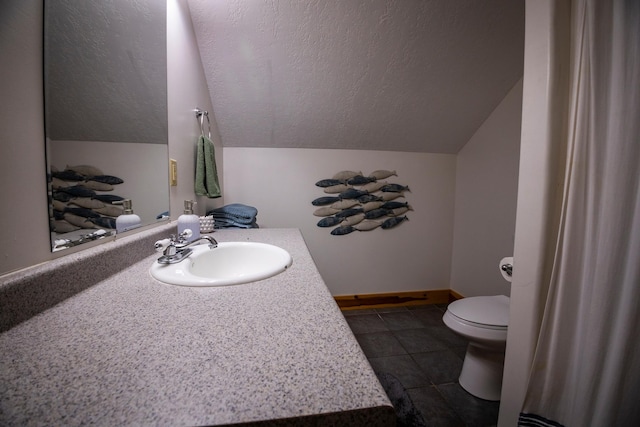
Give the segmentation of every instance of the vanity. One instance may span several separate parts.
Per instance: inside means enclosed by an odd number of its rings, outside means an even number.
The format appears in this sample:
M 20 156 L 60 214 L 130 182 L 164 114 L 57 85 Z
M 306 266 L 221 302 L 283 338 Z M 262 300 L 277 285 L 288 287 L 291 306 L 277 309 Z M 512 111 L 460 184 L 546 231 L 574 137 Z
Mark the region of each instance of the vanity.
M 175 222 L 111 242 L 3 277 L 0 286 L 0 310 L 22 312 L 21 307 L 42 306 L 40 311 L 14 325 L 17 314 L 0 315 L 4 332 L 0 336 L 0 425 L 229 425 L 319 425 L 384 426 L 396 423 L 393 408 L 317 270 L 298 229 L 219 230 L 212 234 L 218 242 L 248 241 L 274 244 L 290 252 L 294 262 L 286 271 L 270 278 L 241 285 L 213 287 L 186 287 L 160 283 L 148 271 L 158 255 L 153 249 L 154 241 L 175 232 Z M 47 297 L 68 292 L 60 302 Z

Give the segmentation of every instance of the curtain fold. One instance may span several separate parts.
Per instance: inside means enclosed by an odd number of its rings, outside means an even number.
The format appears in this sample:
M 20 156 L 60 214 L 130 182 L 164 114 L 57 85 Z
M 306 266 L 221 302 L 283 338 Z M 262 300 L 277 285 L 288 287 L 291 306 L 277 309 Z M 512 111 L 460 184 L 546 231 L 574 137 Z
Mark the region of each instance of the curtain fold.
M 640 2 L 636 0 L 573 0 L 572 4 L 571 77 L 570 107 L 567 113 L 567 155 L 561 218 L 552 273 L 540 332 L 519 425 L 615 426 L 640 425 L 640 345 L 637 340 L 640 335 Z

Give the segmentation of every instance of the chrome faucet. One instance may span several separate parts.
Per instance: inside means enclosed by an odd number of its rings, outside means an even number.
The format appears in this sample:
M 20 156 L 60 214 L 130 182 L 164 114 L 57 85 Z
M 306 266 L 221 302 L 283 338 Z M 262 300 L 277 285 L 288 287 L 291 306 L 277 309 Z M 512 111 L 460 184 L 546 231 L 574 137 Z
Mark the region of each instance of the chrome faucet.
M 218 243 L 213 237 L 207 235 L 203 235 L 191 242 L 187 242 L 187 240 L 192 234 L 191 230 L 187 229 L 176 237 L 176 235 L 171 235 L 170 239 L 161 240 L 155 243 L 155 247 L 157 251 L 162 251 L 163 255 L 156 261 L 161 264 L 172 264 L 177 263 L 188 257 L 193 252 L 189 247 L 202 240 L 207 240 L 209 243 L 209 249 L 213 249 L 217 247 Z

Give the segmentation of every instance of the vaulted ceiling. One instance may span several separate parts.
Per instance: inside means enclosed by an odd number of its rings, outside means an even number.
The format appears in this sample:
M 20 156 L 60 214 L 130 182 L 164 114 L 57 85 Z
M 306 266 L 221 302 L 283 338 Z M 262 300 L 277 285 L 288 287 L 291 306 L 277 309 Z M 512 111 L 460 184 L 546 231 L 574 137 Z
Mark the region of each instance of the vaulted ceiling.
M 443 153 L 456 153 L 464 145 L 523 74 L 524 0 L 188 0 L 217 123 L 225 147 L 336 148 Z

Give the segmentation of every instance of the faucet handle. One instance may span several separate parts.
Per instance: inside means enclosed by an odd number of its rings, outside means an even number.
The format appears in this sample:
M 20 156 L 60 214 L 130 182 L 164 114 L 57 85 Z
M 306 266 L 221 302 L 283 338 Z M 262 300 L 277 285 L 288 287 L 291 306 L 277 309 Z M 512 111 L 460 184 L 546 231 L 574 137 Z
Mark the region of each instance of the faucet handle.
M 157 252 L 163 252 L 171 243 L 171 239 L 167 238 L 155 242 L 154 247 Z

